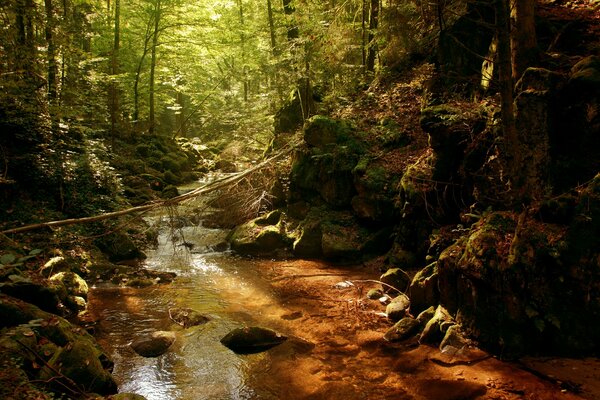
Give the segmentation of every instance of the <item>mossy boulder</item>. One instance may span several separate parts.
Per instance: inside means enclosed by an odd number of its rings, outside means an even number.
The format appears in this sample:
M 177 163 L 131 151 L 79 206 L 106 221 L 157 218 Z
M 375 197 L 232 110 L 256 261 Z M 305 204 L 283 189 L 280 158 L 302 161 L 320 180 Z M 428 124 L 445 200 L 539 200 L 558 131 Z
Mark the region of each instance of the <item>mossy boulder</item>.
M 42 310 L 30 304 L 4 295 L 0 295 L 0 324 L 4 327 L 14 327 L 2 331 L 0 338 L 0 350 L 10 353 L 20 360 L 20 367 L 33 374 L 32 379 L 48 381 L 56 377 L 57 372 L 65 376 L 87 391 L 106 395 L 116 393 L 117 386 L 110 373 L 113 364 L 91 336 L 84 329 L 77 327 L 60 317 Z M 44 358 L 46 365 L 41 368 L 31 368 L 33 364 L 39 361 L 32 351 Z M 24 344 L 31 350 L 26 350 L 19 342 Z M 65 388 L 56 386 L 57 391 Z
M 452 313 L 460 310 L 461 324 L 485 346 L 495 351 L 502 351 L 506 356 L 526 353 L 559 354 L 583 354 L 600 349 L 596 340 L 600 333 L 600 269 L 598 265 L 600 242 L 600 180 L 598 176 L 578 195 L 575 218 L 567 225 L 545 224 L 524 214 L 490 213 L 475 225 L 469 235 L 443 251 L 438 262 L 440 300 Z
M 145 255 L 131 239 L 129 236 L 121 232 L 114 232 L 96 239 L 95 243 L 101 251 L 103 251 L 108 257 L 111 262 L 116 262 L 137 259 L 142 259 L 146 257 Z
M 257 223 L 256 219 L 238 226 L 232 230 L 227 239 L 229 242 L 232 250 L 244 255 L 259 256 L 267 256 L 272 255 L 281 250 L 288 250 L 292 247 L 293 240 L 286 232 L 285 224 L 281 221 L 275 225 L 271 225 L 265 224 L 265 221 L 259 218 Z
M 386 306 L 386 313 L 388 318 L 393 321 L 398 321 L 405 317 L 408 313 L 411 303 L 409 297 L 403 294 L 401 294 L 391 300 L 391 302 Z
M 384 292 L 405 292 L 409 285 L 411 281 L 410 276 L 403 270 L 399 268 L 389 268 L 385 273 L 381 275 L 379 280 L 384 283 L 383 288 Z
M 351 138 L 353 129 L 348 121 L 334 119 L 321 115 L 316 115 L 308 120 L 304 128 L 304 140 L 309 146 L 318 147 L 323 147 L 334 144 L 348 142 Z
M 403 341 L 415 336 L 419 331 L 421 327 L 421 323 L 417 320 L 413 318 L 409 317 L 404 317 L 392 326 L 384 335 L 384 339 L 391 342 Z
M 357 191 L 357 195 L 353 197 L 351 203 L 354 213 L 360 218 L 370 222 L 389 223 L 396 213 L 395 204 L 395 197 L 398 195 L 397 190 L 397 184 L 400 177 L 393 174 L 382 166 L 371 162 L 364 162 L 365 158 L 364 156 L 353 170 L 354 180 L 354 184 Z
M 419 340 L 420 343 L 436 343 L 442 340 L 448 328 L 453 324 L 453 320 L 448 311 L 442 306 L 438 306 L 432 318 L 427 321 L 421 334 Z
M 59 282 L 63 284 L 69 294 L 69 295 L 82 297 L 83 299 L 87 298 L 88 293 L 89 289 L 86 281 L 77 274 L 73 272 L 59 272 L 48 279 L 52 282 Z
M 302 258 L 320 258 L 323 254 L 322 243 L 323 235 L 321 227 L 321 221 L 311 218 L 307 218 L 301 222 L 296 230 L 297 232 L 297 237 L 293 244 L 293 252 L 295 256 Z

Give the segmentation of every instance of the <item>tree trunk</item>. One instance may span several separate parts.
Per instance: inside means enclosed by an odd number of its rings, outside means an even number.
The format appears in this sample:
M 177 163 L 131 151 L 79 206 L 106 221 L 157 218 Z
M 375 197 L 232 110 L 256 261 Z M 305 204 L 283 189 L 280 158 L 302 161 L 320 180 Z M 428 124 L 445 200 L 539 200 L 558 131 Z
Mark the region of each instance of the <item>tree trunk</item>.
M 278 56 L 278 51 L 277 51 L 275 31 L 272 4 L 271 0 L 267 0 L 268 21 L 269 25 L 270 36 L 271 50 L 272 55 L 274 58 Z
M 374 71 L 376 55 L 377 55 L 377 46 L 375 42 L 375 33 L 378 28 L 379 12 L 379 0 L 371 0 L 370 9 L 369 25 L 368 44 L 368 49 L 366 65 L 366 69 L 369 73 Z
M 56 106 L 57 92 L 57 86 L 58 68 L 56 60 L 56 46 L 53 33 L 54 29 L 54 8 L 51 0 L 44 0 L 45 9 L 46 15 L 45 36 L 47 47 L 47 59 L 48 67 L 47 74 L 48 102 L 51 107 Z M 53 115 L 56 110 L 52 110 Z
M 514 97 L 513 93 L 514 87 L 512 75 L 512 69 L 510 39 L 509 9 L 508 0 L 496 0 L 496 22 L 498 39 L 497 50 L 497 56 L 501 102 L 501 113 L 505 152 L 507 157 L 509 172 L 514 190 L 519 187 L 519 172 L 521 165 L 520 145 L 519 144 L 516 130 L 514 110 Z
M 115 11 L 114 30 L 114 35 L 113 48 L 111 60 L 111 75 L 113 75 L 109 90 L 109 95 L 111 122 L 111 136 L 114 145 L 114 140 L 117 133 L 117 123 L 119 110 L 118 95 L 118 89 L 115 75 L 116 76 L 119 72 L 119 67 L 118 63 L 120 44 L 120 0 L 115 0 L 114 7 Z
M 511 32 L 512 67 L 512 75 L 515 82 L 521 77 L 524 71 L 536 61 L 538 53 L 535 25 L 535 0 L 510 0 L 512 29 Z
M 161 11 L 161 0 L 156 0 L 154 19 L 154 29 L 152 37 L 151 55 L 150 76 L 149 89 L 150 93 L 149 98 L 149 133 L 152 134 L 155 132 L 155 74 L 157 55 L 157 51 Z
M 366 27 L 367 15 L 368 15 L 367 10 L 367 0 L 362 0 L 362 7 L 361 30 L 361 36 L 362 44 L 361 48 L 362 52 L 362 61 L 363 73 L 367 72 L 366 66 L 367 54 L 367 31 Z
M 243 90 L 244 102 L 248 102 L 248 96 L 249 86 L 247 74 L 246 55 L 245 53 L 246 49 L 246 39 L 244 30 L 245 28 L 244 12 L 243 5 L 243 0 L 238 0 L 239 13 L 240 25 L 240 40 L 242 59 L 242 78 Z

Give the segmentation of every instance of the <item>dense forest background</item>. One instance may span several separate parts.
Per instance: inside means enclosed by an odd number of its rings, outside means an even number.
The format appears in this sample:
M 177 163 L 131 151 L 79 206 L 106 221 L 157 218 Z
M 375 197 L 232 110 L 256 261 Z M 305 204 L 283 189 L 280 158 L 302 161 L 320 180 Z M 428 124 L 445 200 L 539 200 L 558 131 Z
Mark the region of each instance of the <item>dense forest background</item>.
M 65 290 L 47 289 L 53 268 L 66 268 L 82 280 L 135 281 L 118 264 L 143 259 L 143 248 L 155 242 L 156 232 L 128 212 L 100 220 L 93 216 L 137 207 L 172 206 L 183 200 L 181 186 L 217 172 L 228 174 L 247 170 L 230 190 L 221 185 L 210 205 L 219 211 L 208 217 L 199 209 L 181 211 L 183 216 L 171 215 L 172 224 L 203 223 L 233 230 L 228 240 L 234 252 L 255 257 L 297 257 L 376 266 L 385 284 L 406 289 L 413 315 L 429 310 L 440 326 L 444 318 L 458 322 L 464 333 L 494 353 L 509 357 L 526 353 L 582 355 L 597 353 L 600 315 L 600 175 L 600 7 L 597 1 L 422 0 L 212 0 L 200 1 L 166 0 L 11 0 L 0 2 L 0 303 L 8 321 L 0 327 L 20 326 L 13 311 L 40 317 L 20 300 L 72 318 L 85 309 L 85 298 L 72 293 L 73 281 L 64 282 Z M 59 230 L 44 222 L 67 219 L 86 223 Z M 103 366 L 101 391 L 112 393 L 116 386 Z M 154 284 L 155 275 L 136 269 L 136 283 Z

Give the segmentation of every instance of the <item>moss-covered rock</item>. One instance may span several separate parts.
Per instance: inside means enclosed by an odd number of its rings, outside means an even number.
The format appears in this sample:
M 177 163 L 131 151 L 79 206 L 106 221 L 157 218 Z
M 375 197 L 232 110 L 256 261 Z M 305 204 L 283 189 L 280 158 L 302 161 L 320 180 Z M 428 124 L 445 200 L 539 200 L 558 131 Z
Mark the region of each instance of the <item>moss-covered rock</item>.
M 285 224 L 281 221 L 275 225 L 265 225 L 263 220 L 259 219 L 260 224 L 253 220 L 238 226 L 229 234 L 227 239 L 231 245 L 231 249 L 241 254 L 255 256 L 265 256 L 272 255 L 281 250 L 288 250 L 292 247 L 293 240 L 286 232 Z
M 434 262 L 425 267 L 414 275 L 408 291 L 411 300 L 411 310 L 417 314 L 431 306 L 438 304 L 439 300 L 438 277 L 437 262 Z
M 321 115 L 317 115 L 309 119 L 304 128 L 304 140 L 309 146 L 318 147 L 324 147 L 328 145 L 339 143 L 345 143 L 349 141 L 352 135 L 352 128 L 348 121 L 337 120 Z
M 411 281 L 410 277 L 405 271 L 400 268 L 389 268 L 385 273 L 380 276 L 380 281 L 384 283 L 383 288 L 384 292 L 405 292 L 409 285 Z
M 404 317 L 392 326 L 383 336 L 385 340 L 392 342 L 401 341 L 406 340 L 418 334 L 421 324 L 418 320 L 410 317 Z
M 59 282 L 63 284 L 69 294 L 74 296 L 78 296 L 86 299 L 89 289 L 86 281 L 77 274 L 73 272 L 59 272 L 48 279 L 52 282 Z
M 398 321 L 405 317 L 407 314 L 411 304 L 410 299 L 405 294 L 401 294 L 391 300 L 391 302 L 386 306 L 386 313 L 388 318 L 393 321 Z
M 108 257 L 111 262 L 116 262 L 135 259 L 142 259 L 146 257 L 145 255 L 131 239 L 129 236 L 121 232 L 114 232 L 96 239 L 95 243 Z
M 95 341 L 85 330 L 72 325 L 61 317 L 45 312 L 30 304 L 4 295 L 0 295 L 0 319 L 2 327 L 15 327 L 3 330 L 0 336 L 0 349 L 11 354 L 20 360 L 20 368 L 24 369 L 33 375 L 33 379 L 47 382 L 57 378 L 57 372 L 70 379 L 86 391 L 104 394 L 116 393 L 117 387 L 110 373 L 113 364 Z M 39 362 L 32 352 L 43 356 L 48 365 L 41 368 L 32 368 L 33 364 Z M 65 388 L 57 385 L 58 391 Z M 30 349 L 25 348 L 23 344 Z
M 322 242 L 322 238 L 323 234 L 321 228 L 321 221 L 311 218 L 307 218 L 300 223 L 297 229 L 297 237 L 293 244 L 293 251 L 295 256 L 302 258 L 318 258 L 323 255 Z
M 544 224 L 523 214 L 518 216 L 507 213 L 494 213 L 487 215 L 474 227 L 469 236 L 458 241 L 443 252 L 438 262 L 440 298 L 452 313 L 460 310 L 461 324 L 485 346 L 508 355 L 536 352 L 548 354 L 572 354 L 598 350 L 598 345 L 594 338 L 600 336 L 600 302 L 596 293 L 600 294 L 600 269 L 597 263 L 600 245 L 600 226 L 597 222 L 600 211 L 600 178 L 596 178 L 579 196 L 574 218 L 569 225 Z

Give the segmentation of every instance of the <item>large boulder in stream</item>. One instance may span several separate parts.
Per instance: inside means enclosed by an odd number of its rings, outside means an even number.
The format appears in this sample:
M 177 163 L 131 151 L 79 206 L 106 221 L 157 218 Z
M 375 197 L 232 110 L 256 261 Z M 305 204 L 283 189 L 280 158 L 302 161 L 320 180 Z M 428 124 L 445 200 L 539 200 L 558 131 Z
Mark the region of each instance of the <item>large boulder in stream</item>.
M 227 239 L 230 243 L 232 250 L 244 255 L 257 256 L 267 256 L 272 255 L 280 251 L 288 249 L 292 246 L 293 239 L 288 236 L 286 230 L 286 226 L 280 212 L 276 211 L 265 216 L 260 217 L 238 226 L 230 233 Z
M 157 357 L 165 353 L 174 342 L 176 337 L 174 332 L 160 331 L 156 331 L 131 343 L 132 349 L 138 354 L 144 357 Z
M 114 233 L 97 238 L 95 242 L 99 249 L 106 254 L 111 262 L 117 262 L 136 259 L 144 259 L 146 256 L 131 239 L 129 236 L 121 232 L 112 232 Z
M 267 350 L 284 342 L 288 338 L 272 330 L 260 327 L 244 327 L 235 329 L 221 339 L 221 343 L 236 353 L 241 354 L 249 354 L 261 352 Z

